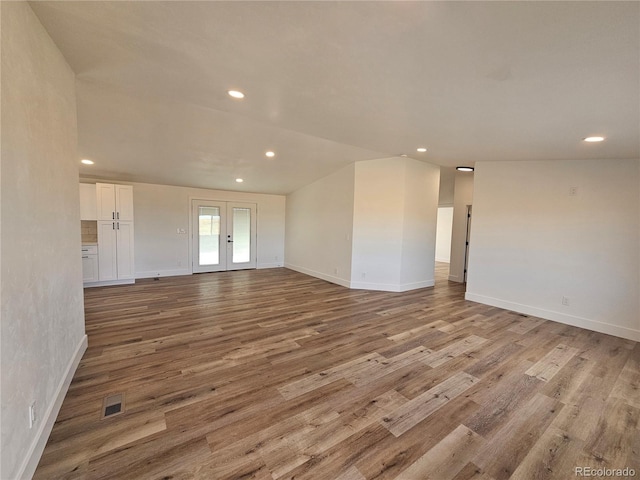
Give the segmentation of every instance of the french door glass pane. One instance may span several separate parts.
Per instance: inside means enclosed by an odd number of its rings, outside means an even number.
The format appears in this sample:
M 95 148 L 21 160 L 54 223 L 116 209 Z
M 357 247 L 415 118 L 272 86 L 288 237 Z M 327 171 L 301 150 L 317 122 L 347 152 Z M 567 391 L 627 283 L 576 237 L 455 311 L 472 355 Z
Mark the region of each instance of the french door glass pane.
M 245 263 L 250 261 L 251 222 L 251 210 L 248 208 L 243 208 L 233 207 L 233 238 L 232 261 L 234 263 Z
M 199 206 L 199 265 L 218 265 L 220 254 L 219 250 L 220 240 L 220 209 L 217 207 L 211 207 Z

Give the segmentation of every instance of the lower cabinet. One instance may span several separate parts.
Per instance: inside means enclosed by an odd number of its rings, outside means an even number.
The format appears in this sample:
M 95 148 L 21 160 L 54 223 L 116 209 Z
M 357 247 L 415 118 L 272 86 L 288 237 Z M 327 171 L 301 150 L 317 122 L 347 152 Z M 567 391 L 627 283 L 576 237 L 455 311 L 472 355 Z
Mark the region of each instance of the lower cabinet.
M 99 279 L 99 271 L 97 246 L 93 245 L 82 245 L 82 259 L 83 281 L 84 283 L 93 282 L 97 282 Z
M 98 221 L 98 264 L 99 281 L 108 281 L 130 279 L 134 279 L 134 234 L 132 222 L 125 222 L 117 221 Z

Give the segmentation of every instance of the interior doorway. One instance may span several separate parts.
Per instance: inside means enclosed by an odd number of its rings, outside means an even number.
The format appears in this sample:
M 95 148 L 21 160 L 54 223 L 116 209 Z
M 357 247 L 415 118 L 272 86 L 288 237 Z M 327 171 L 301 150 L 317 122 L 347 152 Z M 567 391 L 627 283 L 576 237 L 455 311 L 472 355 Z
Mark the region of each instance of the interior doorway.
M 467 205 L 466 220 L 466 230 L 465 247 L 464 270 L 464 278 L 463 280 L 465 284 L 467 281 L 468 264 L 469 258 L 470 234 L 471 230 L 472 210 L 472 205 Z
M 438 207 L 437 213 L 436 230 L 436 238 L 435 261 L 450 264 L 451 246 L 453 223 L 453 212 L 454 210 L 452 206 L 447 206 L 445 207 Z
M 191 226 L 192 248 L 192 273 L 199 273 L 256 268 L 257 263 L 256 246 L 256 216 L 257 208 L 255 203 L 227 202 L 193 199 L 192 204 Z

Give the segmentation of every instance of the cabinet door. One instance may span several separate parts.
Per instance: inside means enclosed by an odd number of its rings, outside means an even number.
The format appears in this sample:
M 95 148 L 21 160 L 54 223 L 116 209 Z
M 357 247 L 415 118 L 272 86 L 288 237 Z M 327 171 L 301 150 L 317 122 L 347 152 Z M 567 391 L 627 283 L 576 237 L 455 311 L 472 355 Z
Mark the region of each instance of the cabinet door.
M 115 221 L 98 221 L 98 265 L 99 281 L 117 280 L 117 250 Z
M 115 189 L 113 184 L 107 184 L 97 183 L 96 186 L 97 214 L 97 220 L 115 220 L 116 213 L 115 196 Z
M 98 260 L 97 255 L 82 255 L 83 282 L 94 282 L 99 280 L 98 269 Z
M 95 184 L 79 184 L 80 198 L 80 220 L 97 220 L 97 209 L 96 186 Z
M 115 185 L 116 220 L 125 221 L 133 221 L 133 187 L 126 185 Z
M 130 279 L 135 278 L 134 265 L 134 230 L 132 222 L 116 222 L 117 242 L 117 271 L 118 279 Z

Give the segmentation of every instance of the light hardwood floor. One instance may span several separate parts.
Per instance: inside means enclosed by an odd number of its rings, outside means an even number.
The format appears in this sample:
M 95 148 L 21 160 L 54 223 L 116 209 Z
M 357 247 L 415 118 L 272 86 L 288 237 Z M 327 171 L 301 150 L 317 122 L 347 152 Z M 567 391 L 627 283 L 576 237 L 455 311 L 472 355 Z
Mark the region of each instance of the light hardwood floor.
M 86 289 L 85 296 L 89 347 L 75 375 L 34 478 L 39 479 L 277 479 L 349 480 L 376 479 L 435 480 L 576 479 L 574 467 L 633 468 L 640 479 L 640 344 L 463 300 L 464 286 L 446 281 L 446 264 L 437 265 L 437 287 L 399 293 L 351 290 L 285 269 L 228 272 L 138 281 L 135 285 Z M 126 397 L 126 413 L 101 420 L 103 397 L 123 391 Z

